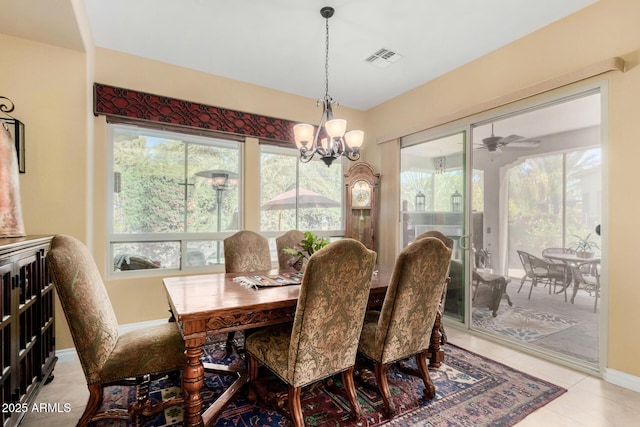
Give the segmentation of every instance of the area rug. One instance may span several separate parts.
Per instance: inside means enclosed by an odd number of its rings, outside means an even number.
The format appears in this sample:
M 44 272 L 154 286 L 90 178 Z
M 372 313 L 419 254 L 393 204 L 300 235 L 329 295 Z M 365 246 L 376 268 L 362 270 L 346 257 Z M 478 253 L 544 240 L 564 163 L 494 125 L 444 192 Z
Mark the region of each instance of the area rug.
M 510 306 L 502 305 L 494 318 L 490 310 L 482 309 L 474 309 L 472 315 L 472 323 L 474 327 L 499 334 L 510 338 L 526 342 L 532 342 L 552 334 L 566 329 L 579 323 L 579 321 L 563 315 L 540 312 L 517 306 Z
M 398 367 L 391 368 L 388 375 L 391 394 L 397 410 L 397 416 L 390 421 L 382 416 L 383 403 L 375 388 L 367 387 L 363 378 L 356 379 L 358 398 L 362 408 L 363 416 L 359 423 L 350 420 L 348 400 L 339 392 L 341 385 L 338 376 L 333 387 L 325 385 L 303 389 L 302 406 L 306 425 L 322 427 L 335 426 L 483 426 L 511 426 L 565 392 L 562 388 L 448 343 L 445 347 L 445 362 L 439 369 L 429 369 L 437 390 L 436 397 L 429 401 L 423 398 L 423 383 Z M 246 391 L 242 391 L 225 410 L 214 426 L 250 427 L 291 426 L 289 420 L 276 411 L 268 409 L 260 401 L 253 403 L 247 399 Z M 122 407 L 123 403 L 135 399 L 135 390 L 125 387 L 112 387 L 105 391 L 105 407 Z M 224 390 L 231 378 L 207 373 L 205 380 L 206 386 L 203 396 L 207 405 Z M 174 407 L 155 417 L 145 421 L 144 426 L 182 426 L 182 407 Z M 178 382 L 165 378 L 152 385 L 152 397 L 169 396 L 180 392 Z M 261 371 L 261 378 L 257 385 L 260 389 L 276 392 L 286 390 L 286 386 L 266 371 Z M 207 349 L 205 358 L 237 364 L 244 362 L 234 354 L 226 358 L 222 344 Z M 98 426 L 123 426 L 131 424 L 124 422 L 100 422 Z M 416 367 L 408 360 L 403 362 L 410 367 Z

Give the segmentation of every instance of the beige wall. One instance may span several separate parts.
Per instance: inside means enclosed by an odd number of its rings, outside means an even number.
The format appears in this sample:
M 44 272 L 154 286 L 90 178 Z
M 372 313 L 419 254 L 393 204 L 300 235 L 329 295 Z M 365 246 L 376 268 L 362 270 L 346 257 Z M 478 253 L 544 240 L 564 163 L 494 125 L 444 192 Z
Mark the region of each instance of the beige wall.
M 608 367 L 640 377 L 640 369 L 635 356 L 640 353 L 640 342 L 633 331 L 640 329 L 640 312 L 636 306 L 640 298 L 640 289 L 629 277 L 629 260 L 640 258 L 640 234 L 634 220 L 639 208 L 635 188 L 628 184 L 640 155 L 635 123 L 639 114 L 640 73 L 636 66 L 640 60 L 640 3 L 635 0 L 600 0 L 597 4 L 369 111 L 363 112 L 340 108 L 336 114 L 349 120 L 351 126 L 366 130 L 365 157 L 382 174 L 380 240 L 397 246 L 398 174 L 399 159 L 397 141 L 377 146 L 375 141 L 386 141 L 423 128 L 452 113 L 614 56 L 622 56 L 627 62 L 628 71 L 604 76 L 609 82 L 609 161 L 608 226 L 604 231 L 609 239 L 609 336 Z M 106 147 L 104 118 L 91 118 L 92 123 L 84 123 L 89 111 L 85 108 L 87 55 L 0 35 L 2 95 L 10 97 L 17 105 L 15 115 L 27 125 L 27 174 L 20 176 L 26 229 L 30 233 L 67 233 L 92 243 L 94 254 L 103 273 L 107 264 L 106 255 L 105 157 Z M 319 114 L 312 100 L 98 48 L 95 57 L 95 80 L 99 82 L 254 113 L 295 120 L 315 122 Z M 166 317 L 166 302 L 159 277 L 144 279 L 107 279 L 106 284 L 121 324 Z M 57 348 L 72 347 L 62 315 L 58 312 Z M 93 174 L 93 212 L 87 208 L 87 171 Z M 247 191 L 257 190 L 257 170 L 246 170 Z M 392 260 L 396 251 L 387 246 L 379 251 L 382 260 Z M 86 141 L 86 128 L 95 125 L 95 141 Z M 258 202 L 245 193 L 246 211 Z M 92 142 L 95 159 L 87 164 L 85 160 Z M 248 227 L 255 227 L 256 218 L 249 215 L 245 218 Z M 258 150 L 255 141 L 250 140 L 246 150 Z M 86 228 L 92 222 L 93 234 L 87 237 Z
M 640 345 L 635 333 L 640 327 L 640 310 L 636 309 L 640 298 L 640 289 L 629 274 L 629 260 L 640 259 L 640 228 L 635 224 L 640 205 L 637 187 L 631 184 L 640 158 L 636 123 L 640 114 L 640 70 L 637 66 L 640 59 L 640 2 L 633 0 L 600 0 L 597 4 L 494 52 L 367 112 L 367 130 L 369 137 L 381 142 L 428 127 L 457 112 L 561 75 L 573 72 L 611 57 L 621 56 L 626 62 L 626 72 L 613 72 L 590 81 L 605 79 L 609 82 L 608 189 L 603 191 L 603 206 L 607 208 L 608 228 L 603 228 L 609 247 L 608 367 L 640 377 L 640 366 L 637 362 Z M 377 153 L 370 158 L 384 178 L 398 174 L 398 159 L 387 154 L 390 150 L 383 143 Z M 386 187 L 383 201 L 395 204 L 395 209 L 385 209 L 391 215 L 381 215 L 381 230 L 397 229 L 398 197 L 396 187 Z

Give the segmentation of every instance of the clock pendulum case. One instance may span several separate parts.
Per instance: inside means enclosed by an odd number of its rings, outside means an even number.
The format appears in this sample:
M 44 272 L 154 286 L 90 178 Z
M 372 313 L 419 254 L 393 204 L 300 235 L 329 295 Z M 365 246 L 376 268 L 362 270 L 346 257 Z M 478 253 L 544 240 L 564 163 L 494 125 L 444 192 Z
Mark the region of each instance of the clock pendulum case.
M 372 250 L 376 250 L 377 228 L 377 195 L 379 186 L 380 174 L 375 172 L 373 168 L 368 163 L 360 162 L 352 166 L 345 176 L 346 194 L 345 237 L 353 238 L 360 241 L 368 248 Z

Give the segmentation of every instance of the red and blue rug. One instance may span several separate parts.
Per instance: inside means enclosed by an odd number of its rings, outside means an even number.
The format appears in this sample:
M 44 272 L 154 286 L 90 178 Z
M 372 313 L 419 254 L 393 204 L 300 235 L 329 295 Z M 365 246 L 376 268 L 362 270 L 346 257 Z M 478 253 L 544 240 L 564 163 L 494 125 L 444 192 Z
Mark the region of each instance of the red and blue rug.
M 565 392 L 562 388 L 448 343 L 445 347 L 445 362 L 439 369 L 430 369 L 430 374 L 437 388 L 436 398 L 426 401 L 423 396 L 423 384 L 418 378 L 404 373 L 397 366 L 389 370 L 389 384 L 398 415 L 390 421 L 382 416 L 383 403 L 375 388 L 367 387 L 363 379 L 356 379 L 357 392 L 362 409 L 363 417 L 358 424 L 349 418 L 349 404 L 345 397 L 331 387 L 324 385 L 303 389 L 302 404 L 306 425 L 322 427 L 349 426 L 487 426 L 511 426 Z M 245 389 L 225 410 L 214 425 L 219 426 L 247 427 L 290 426 L 289 420 L 278 412 L 268 408 L 261 403 L 248 401 Z M 105 407 L 121 407 L 135 399 L 135 389 L 124 387 L 112 387 L 105 390 Z M 205 379 L 206 389 L 202 392 L 207 406 L 228 386 L 232 378 L 208 373 Z M 182 407 L 173 407 L 151 419 L 145 420 L 145 426 L 182 426 Z M 152 398 L 160 399 L 180 392 L 179 381 L 166 378 L 152 384 Z M 236 354 L 225 356 L 224 343 L 207 347 L 205 358 L 212 361 L 236 364 L 245 363 Z M 286 391 L 286 386 L 266 370 L 262 372 L 257 388 L 275 392 Z M 123 426 L 129 424 L 122 422 L 101 422 L 98 426 Z M 334 382 L 340 389 L 339 375 Z M 407 366 L 412 366 L 412 361 L 406 361 Z

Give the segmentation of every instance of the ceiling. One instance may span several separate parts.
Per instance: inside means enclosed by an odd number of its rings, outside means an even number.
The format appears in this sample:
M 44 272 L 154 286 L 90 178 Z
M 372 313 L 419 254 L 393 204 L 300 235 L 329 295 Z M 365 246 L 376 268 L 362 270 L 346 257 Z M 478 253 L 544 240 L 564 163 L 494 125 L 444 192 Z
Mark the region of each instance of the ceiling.
M 136 0 L 84 0 L 89 26 L 95 45 L 315 99 L 323 97 L 325 89 L 324 75 L 325 23 L 319 11 L 324 5 L 336 8 L 335 16 L 329 20 L 330 34 L 329 94 L 342 105 L 365 111 L 596 2 L 598 0 L 446 0 Z M 84 50 L 80 31 L 86 24 L 83 18 L 78 21 L 75 16 L 85 16 L 81 0 L 0 0 L 0 32 L 11 35 L 77 50 Z M 390 50 L 402 56 L 397 62 L 377 61 L 383 69 L 364 60 L 381 49 Z

